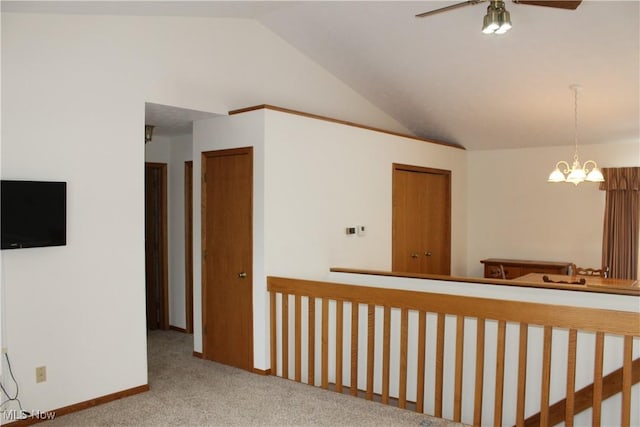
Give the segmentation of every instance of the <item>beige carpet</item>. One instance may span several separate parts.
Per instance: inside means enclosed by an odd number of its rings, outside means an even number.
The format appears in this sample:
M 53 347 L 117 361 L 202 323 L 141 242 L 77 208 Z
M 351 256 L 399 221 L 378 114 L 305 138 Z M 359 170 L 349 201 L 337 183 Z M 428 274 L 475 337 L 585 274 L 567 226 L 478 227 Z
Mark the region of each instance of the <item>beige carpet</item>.
M 395 425 L 428 427 L 461 426 L 461 424 L 444 421 L 413 412 L 318 388 L 275 377 L 258 375 L 212 362 L 198 359 L 192 356 L 192 336 L 174 331 L 155 331 L 149 333 L 149 381 L 151 391 L 60 417 L 45 424 L 49 426 L 194 426 L 232 425 L 239 426 L 257 425 L 280 426 L 290 425 L 311 426 L 388 426 Z

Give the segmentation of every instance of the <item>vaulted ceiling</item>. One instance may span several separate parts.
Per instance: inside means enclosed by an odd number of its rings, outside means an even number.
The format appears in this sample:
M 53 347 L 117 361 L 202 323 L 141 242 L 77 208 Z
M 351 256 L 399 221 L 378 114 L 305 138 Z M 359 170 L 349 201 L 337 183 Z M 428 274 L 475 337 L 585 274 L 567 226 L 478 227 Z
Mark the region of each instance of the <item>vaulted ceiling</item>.
M 415 18 L 416 14 L 458 2 L 454 1 L 325 1 L 147 2 L 30 2 L 3 2 L 3 10 L 28 11 L 78 13 L 235 17 L 255 19 L 347 84 L 418 136 L 460 144 L 471 150 L 568 145 L 573 144 L 574 120 L 574 100 L 570 85 L 581 84 L 579 99 L 579 144 L 640 141 L 640 1 L 590 1 L 586 0 L 575 11 L 505 2 L 514 28 L 502 36 L 481 34 L 481 25 L 488 3 L 476 4 L 424 18 Z

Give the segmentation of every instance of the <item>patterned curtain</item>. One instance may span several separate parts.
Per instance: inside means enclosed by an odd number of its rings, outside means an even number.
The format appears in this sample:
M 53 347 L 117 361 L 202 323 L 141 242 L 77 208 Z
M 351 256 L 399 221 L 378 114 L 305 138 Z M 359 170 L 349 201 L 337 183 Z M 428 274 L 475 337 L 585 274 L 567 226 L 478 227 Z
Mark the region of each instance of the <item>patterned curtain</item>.
M 640 167 L 624 167 L 622 168 L 603 168 L 602 170 L 605 180 L 600 186 L 600 190 L 606 191 L 606 199 L 604 221 L 602 260 L 603 267 L 609 266 L 609 277 L 625 279 L 638 279 L 638 270 L 640 207 Z

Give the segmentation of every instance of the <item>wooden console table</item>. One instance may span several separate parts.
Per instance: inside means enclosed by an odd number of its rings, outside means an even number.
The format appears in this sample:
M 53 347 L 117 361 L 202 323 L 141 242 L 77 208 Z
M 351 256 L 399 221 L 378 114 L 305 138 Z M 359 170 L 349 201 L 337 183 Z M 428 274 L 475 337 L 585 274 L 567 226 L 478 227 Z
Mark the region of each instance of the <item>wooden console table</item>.
M 564 275 L 568 275 L 572 263 L 568 262 L 535 261 L 531 260 L 524 260 L 504 259 L 490 258 L 479 261 L 484 264 L 484 278 L 501 278 L 500 265 L 503 267 L 506 279 L 513 279 L 531 273 L 555 274 Z

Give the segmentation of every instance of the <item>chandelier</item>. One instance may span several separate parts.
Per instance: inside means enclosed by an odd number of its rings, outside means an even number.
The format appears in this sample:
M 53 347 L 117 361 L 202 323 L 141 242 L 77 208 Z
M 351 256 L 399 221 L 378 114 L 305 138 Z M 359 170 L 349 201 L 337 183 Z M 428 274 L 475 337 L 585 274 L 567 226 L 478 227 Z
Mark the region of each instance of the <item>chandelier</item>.
M 566 161 L 559 161 L 556 166 L 549 176 L 548 182 L 569 182 L 577 185 L 585 180 L 591 182 L 603 182 L 604 178 L 602 173 L 597 166 L 596 162 L 592 160 L 588 160 L 581 166 L 578 155 L 578 93 L 581 88 L 579 85 L 571 85 L 570 87 L 574 92 L 574 136 L 575 148 L 572 166 Z

